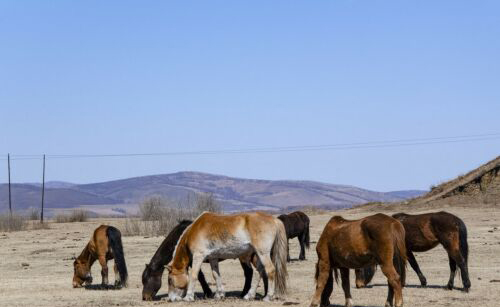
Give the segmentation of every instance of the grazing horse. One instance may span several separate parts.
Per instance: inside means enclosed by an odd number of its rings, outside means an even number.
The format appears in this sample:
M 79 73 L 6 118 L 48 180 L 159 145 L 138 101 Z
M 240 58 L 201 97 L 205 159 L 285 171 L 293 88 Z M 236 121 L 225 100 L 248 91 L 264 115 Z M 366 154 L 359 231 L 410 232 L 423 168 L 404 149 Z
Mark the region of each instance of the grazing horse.
M 73 288 L 81 287 L 83 283 L 92 284 L 91 267 L 97 259 L 102 267 L 101 273 L 102 279 L 102 285 L 106 286 L 108 283 L 108 273 L 107 260 L 115 259 L 114 269 L 115 277 L 115 286 L 120 287 L 126 287 L 128 276 L 121 239 L 121 234 L 119 230 L 113 226 L 101 225 L 94 232 L 92 237 L 87 245 L 83 250 L 79 256 L 74 262 Z
M 404 284 L 406 259 L 405 234 L 403 225 L 395 219 L 383 214 L 377 214 L 357 220 L 350 221 L 338 216 L 332 217 L 325 227 L 318 241 L 316 249 L 318 256 L 318 261 L 316 265 L 316 289 L 310 306 L 328 306 L 330 303 L 329 299 L 333 289 L 333 270 L 336 281 L 338 278 L 338 270 L 340 270 L 341 278 L 346 301 L 345 306 L 352 307 L 349 280 L 349 269 L 356 269 L 376 264 L 380 264 L 383 272 L 388 280 L 388 294 L 386 306 L 393 306 L 393 297 L 396 307 L 400 307 L 403 303 L 402 288 Z
M 449 259 L 450 275 L 447 288 L 452 290 L 454 285 L 454 278 L 456 274 L 457 264 L 460 269 L 463 284 L 465 292 L 468 292 L 471 285 L 468 272 L 468 254 L 467 231 L 466 227 L 463 221 L 454 215 L 447 212 L 442 211 L 440 212 L 412 215 L 402 213 L 394 214 L 393 217 L 401 221 L 405 229 L 406 235 L 406 244 L 408 259 L 409 263 L 418 276 L 422 286 L 426 286 L 427 282 L 425 277 L 421 271 L 413 253 L 414 252 L 424 252 L 436 247 L 439 243 L 446 249 Z M 370 282 L 374 272 L 374 268 L 364 268 L 363 272 L 357 271 L 356 283 L 358 287 L 362 287 Z M 372 270 L 368 273 L 366 270 Z
M 164 268 L 172 259 L 175 247 L 181 235 L 188 226 L 192 224 L 192 221 L 188 220 L 183 220 L 176 226 L 172 230 L 163 241 L 151 260 L 149 264 L 147 264 L 143 272 L 142 277 L 143 290 L 142 293 L 143 300 L 152 300 L 161 287 Z M 244 271 L 245 279 L 245 284 L 241 296 L 244 297 L 248 292 L 251 285 L 253 273 L 252 267 L 247 264 L 242 262 L 241 264 Z M 198 279 L 202 287 L 205 297 L 212 297 L 213 293 L 208 285 L 203 273 L 200 269 Z
M 269 288 L 263 300 L 267 301 L 274 298 L 275 290 L 278 295 L 284 294 L 286 290 L 286 281 L 287 277 L 286 260 L 287 247 L 286 242 L 286 233 L 283 223 L 278 219 L 270 215 L 262 213 L 244 213 L 232 215 L 222 215 L 206 212 L 198 217 L 184 232 L 179 240 L 174 252 L 173 260 L 167 265 L 169 289 L 169 300 L 174 301 L 182 299 L 189 301 L 194 301 L 194 282 L 197 277 L 203 262 L 208 259 L 212 269 L 212 273 L 217 285 L 216 298 L 222 298 L 225 294 L 223 288 L 218 264 L 220 260 L 237 258 L 250 265 L 254 252 L 257 256 L 257 269 L 266 284 L 265 275 L 269 280 Z M 245 298 L 250 299 L 254 297 L 258 282 L 253 284 Z M 192 269 L 188 275 L 188 266 L 192 259 Z
M 277 217 L 283 222 L 285 227 L 287 236 L 287 244 L 289 239 L 297 237 L 300 245 L 300 249 L 299 260 L 305 260 L 305 248 L 309 249 L 310 242 L 309 231 L 309 227 L 310 221 L 308 216 L 304 213 L 300 211 L 297 211 L 286 215 L 284 214 Z M 290 261 L 290 255 L 288 250 L 287 261 Z

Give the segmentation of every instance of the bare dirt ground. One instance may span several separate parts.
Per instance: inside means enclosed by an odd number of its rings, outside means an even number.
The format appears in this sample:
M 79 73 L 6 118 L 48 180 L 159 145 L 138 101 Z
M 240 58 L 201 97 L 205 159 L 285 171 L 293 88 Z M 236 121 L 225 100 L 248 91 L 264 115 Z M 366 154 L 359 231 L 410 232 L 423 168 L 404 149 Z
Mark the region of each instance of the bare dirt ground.
M 123 228 L 124 219 L 96 219 L 86 223 L 50 224 L 51 229 L 25 231 L 14 233 L 0 233 L 0 306 L 151 306 L 162 305 L 185 306 L 278 306 L 289 305 L 308 306 L 315 285 L 313 276 L 316 259 L 315 244 L 324 226 L 333 214 L 353 219 L 369 215 L 364 208 L 311 216 L 311 249 L 307 254 L 307 261 L 294 261 L 289 264 L 289 292 L 286 298 L 269 303 L 258 300 L 249 302 L 236 298 L 243 286 L 243 274 L 238 261 L 224 261 L 220 266 L 228 297 L 222 301 L 200 299 L 192 303 L 170 303 L 165 301 L 166 281 L 159 294 L 164 299 L 153 302 L 141 302 L 141 272 L 163 239 L 162 237 L 124 237 L 123 241 L 129 273 L 129 287 L 121 290 L 100 290 L 72 289 L 71 282 L 73 272 L 71 256 L 79 254 L 88 241 L 93 230 L 99 225 L 105 223 Z M 470 251 L 469 265 L 472 287 L 468 294 L 458 290 L 450 291 L 442 289 L 449 277 L 448 259 L 443 247 L 438 247 L 429 252 L 417 254 L 417 258 L 430 286 L 420 289 L 417 276 L 408 265 L 407 287 L 403 291 L 405 306 L 500 306 L 500 229 L 500 208 L 489 208 L 472 209 L 460 208 L 445 208 L 463 219 L 468 227 Z M 351 287 L 355 306 L 384 306 L 387 290 L 386 281 L 379 269 L 370 289 L 356 289 L 351 275 Z M 333 306 L 344 306 L 344 301 L 342 289 L 335 284 L 331 300 Z M 290 243 L 292 259 L 298 259 L 298 242 L 293 239 Z M 100 267 L 97 262 L 92 269 L 94 283 L 100 283 Z M 212 282 L 209 267 L 202 268 Z M 461 287 L 461 280 L 457 275 L 456 286 Z M 110 281 L 115 279 L 110 269 Z M 195 290 L 202 292 L 198 283 Z M 264 292 L 261 286 L 259 292 Z

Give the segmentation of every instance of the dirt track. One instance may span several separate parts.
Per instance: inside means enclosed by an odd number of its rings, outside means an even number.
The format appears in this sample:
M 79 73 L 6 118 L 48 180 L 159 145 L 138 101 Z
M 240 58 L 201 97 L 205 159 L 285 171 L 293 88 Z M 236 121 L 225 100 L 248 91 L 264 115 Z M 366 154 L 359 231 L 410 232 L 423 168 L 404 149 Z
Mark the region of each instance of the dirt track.
M 314 287 L 315 244 L 324 226 L 332 215 L 339 214 L 347 218 L 357 218 L 370 214 L 360 210 L 348 211 L 311 216 L 311 234 L 312 248 L 307 254 L 307 261 L 300 262 L 294 261 L 288 265 L 290 291 L 285 299 L 268 303 L 257 300 L 249 302 L 236 298 L 243 285 L 243 274 L 239 263 L 235 261 L 224 261 L 220 266 L 228 297 L 224 301 L 208 300 L 198 300 L 193 303 L 169 303 L 165 301 L 141 302 L 141 286 L 140 276 L 145 264 L 150 258 L 163 238 L 127 237 L 123 239 L 130 279 L 128 288 L 120 290 L 98 290 L 72 289 L 71 282 L 73 272 L 71 256 L 79 254 L 87 242 L 94 228 L 103 223 L 109 223 L 120 228 L 124 220 L 95 220 L 85 223 L 51 224 L 50 230 L 36 230 L 13 233 L 0 233 L 0 306 L 146 306 L 174 304 L 174 306 L 194 305 L 207 306 L 278 306 L 289 305 L 308 306 Z M 448 280 L 449 270 L 446 252 L 440 247 L 423 254 L 417 254 L 417 259 L 428 281 L 429 287 L 420 289 L 416 274 L 408 267 L 408 285 L 404 290 L 405 306 L 500 306 L 500 230 L 494 230 L 494 226 L 500 228 L 500 208 L 472 209 L 446 209 L 461 217 L 467 225 L 469 230 L 471 291 L 467 294 L 457 290 L 449 291 L 442 289 Z M 385 280 L 379 270 L 370 289 L 354 289 L 353 274 L 351 274 L 351 284 L 354 306 L 384 306 L 387 289 Z M 344 306 L 343 292 L 340 287 L 335 286 L 331 301 L 334 306 Z M 298 258 L 298 242 L 294 240 L 290 243 L 292 259 Z M 95 283 L 100 283 L 100 265 L 96 263 L 92 270 Z M 209 268 L 204 266 L 209 281 L 212 281 Z M 163 297 L 167 290 L 164 285 L 159 294 Z M 456 277 L 456 286 L 461 287 L 461 279 Z M 114 275 L 110 269 L 110 280 L 114 280 Z M 197 292 L 201 291 L 201 287 L 196 285 Z M 214 283 L 210 286 L 215 289 Z

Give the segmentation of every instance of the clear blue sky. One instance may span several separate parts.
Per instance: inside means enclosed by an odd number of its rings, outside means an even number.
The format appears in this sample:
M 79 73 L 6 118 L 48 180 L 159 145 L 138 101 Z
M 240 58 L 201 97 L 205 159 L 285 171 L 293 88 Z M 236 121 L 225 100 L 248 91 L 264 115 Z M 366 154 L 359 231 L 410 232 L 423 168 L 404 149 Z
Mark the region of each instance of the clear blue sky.
M 0 1 L 0 154 L 99 154 L 327 144 L 500 132 L 500 1 L 343 1 Z M 47 160 L 47 180 L 63 180 L 82 183 L 186 170 L 201 171 L 242 177 L 272 179 L 304 179 L 355 185 L 381 191 L 416 188 L 423 189 L 467 171 L 500 154 L 499 139 L 491 141 L 389 148 L 258 154 Z M 41 181 L 41 161 L 12 161 L 12 180 L 16 182 Z M 0 161 L 0 182 L 6 182 L 6 161 Z

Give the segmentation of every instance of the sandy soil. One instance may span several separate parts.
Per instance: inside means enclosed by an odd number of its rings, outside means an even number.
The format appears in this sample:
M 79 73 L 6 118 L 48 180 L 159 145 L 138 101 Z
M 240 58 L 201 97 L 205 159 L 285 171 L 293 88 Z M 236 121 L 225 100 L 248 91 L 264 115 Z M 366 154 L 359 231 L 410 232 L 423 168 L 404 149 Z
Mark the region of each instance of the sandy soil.
M 12 233 L 0 233 L 0 306 L 145 306 L 174 304 L 176 306 L 193 305 L 208 306 L 274 306 L 291 305 L 308 306 L 315 285 L 313 277 L 316 258 L 315 244 L 324 226 L 332 215 L 339 214 L 347 218 L 357 218 L 367 215 L 366 211 L 359 209 L 311 216 L 311 232 L 312 248 L 307 254 L 307 261 L 300 262 L 294 261 L 289 264 L 289 293 L 285 299 L 267 303 L 260 300 L 249 302 L 236 298 L 243 285 L 243 276 L 239 263 L 235 261 L 224 261 L 220 266 L 228 297 L 224 301 L 209 300 L 198 300 L 193 303 L 169 303 L 164 300 L 153 302 L 141 302 L 141 284 L 140 277 L 145 263 L 148 262 L 163 238 L 157 237 L 125 237 L 123 240 L 130 277 L 128 288 L 120 290 L 100 290 L 72 289 L 71 282 L 73 270 L 71 256 L 79 254 L 87 242 L 94 228 L 103 223 L 114 225 L 119 228 L 123 226 L 123 219 L 93 220 L 87 223 L 51 224 L 50 230 L 35 230 Z M 466 294 L 459 290 L 449 291 L 443 289 L 449 275 L 447 256 L 444 250 L 440 247 L 424 254 L 417 254 L 417 258 L 430 286 L 426 288 L 420 288 L 416 274 L 408 267 L 408 286 L 404 290 L 405 306 L 500 306 L 500 230 L 494 230 L 494 226 L 500 228 L 500 212 L 494 208 L 476 209 L 446 209 L 463 218 L 469 229 L 470 261 L 469 267 L 472 285 L 470 293 Z M 372 288 L 355 290 L 352 273 L 351 278 L 352 293 L 355 306 L 384 306 L 387 289 L 386 282 L 382 274 L 378 270 Z M 334 306 L 343 306 L 344 302 L 343 293 L 340 287 L 335 286 L 331 301 Z M 95 283 L 100 283 L 100 267 L 97 262 L 92 269 Z M 291 254 L 293 259 L 298 258 L 298 244 L 294 239 L 291 243 Z M 209 267 L 203 267 L 211 282 Z M 167 292 L 165 287 L 158 293 L 163 296 Z M 461 287 L 461 281 L 458 276 L 455 285 Z M 110 269 L 110 280 L 115 279 Z M 199 293 L 202 289 L 198 284 L 196 289 Z

